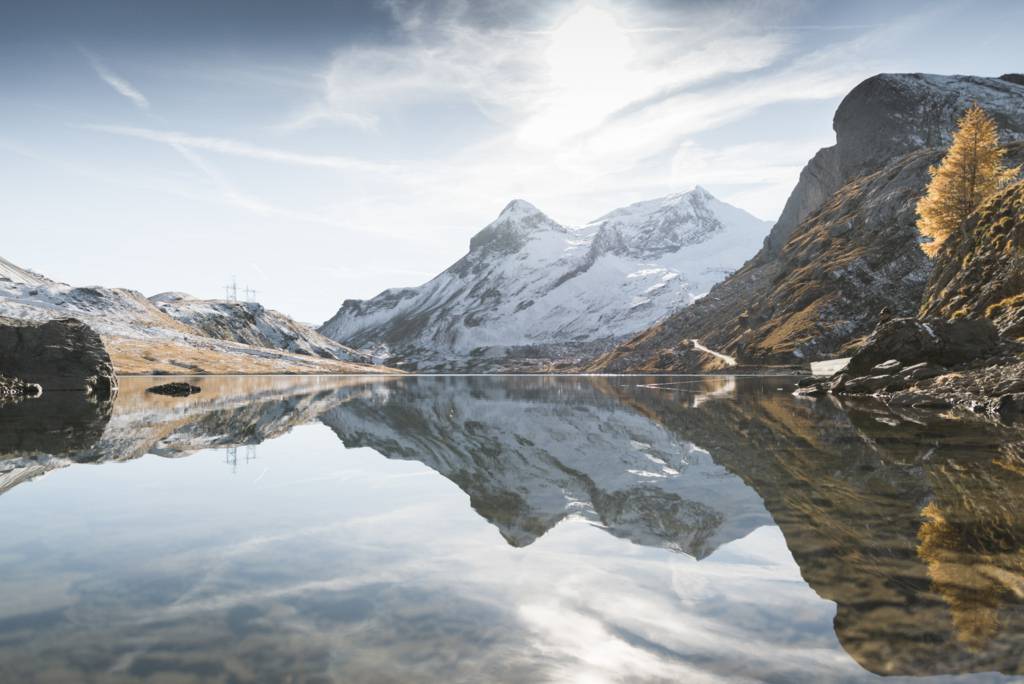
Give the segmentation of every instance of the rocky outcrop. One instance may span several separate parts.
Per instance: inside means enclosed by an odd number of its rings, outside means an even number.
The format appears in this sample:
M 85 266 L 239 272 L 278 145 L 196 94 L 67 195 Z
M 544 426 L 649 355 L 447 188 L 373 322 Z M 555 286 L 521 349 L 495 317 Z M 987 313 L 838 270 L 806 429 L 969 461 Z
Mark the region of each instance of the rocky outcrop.
M 906 74 L 878 75 L 860 84 L 843 101 L 834 117 L 837 145 L 822 150 L 811 160 L 761 251 L 738 271 L 713 288 L 704 299 L 672 315 L 598 360 L 590 370 L 620 372 L 640 369 L 688 339 L 697 338 L 708 347 L 735 356 L 742 363 L 778 364 L 848 355 L 874 327 L 879 311 L 886 307 L 897 317 L 917 314 L 932 267 L 921 251 L 916 226 L 916 203 L 928 183 L 927 167 L 940 159 L 961 112 L 975 101 L 994 116 L 1009 147 L 1008 161 L 1019 164 L 1024 155 L 1024 135 L 1024 87 L 1012 79 Z M 677 371 L 698 370 L 684 365 L 670 369 Z
M 882 322 L 853 357 L 845 370 L 830 379 L 806 382 L 800 393 L 816 395 L 825 393 L 878 395 L 893 404 L 935 408 L 963 407 L 1008 421 L 1024 419 L 1024 313 L 1024 180 L 1006 188 L 985 202 L 944 244 L 937 257 L 920 309 L 921 319 L 903 318 Z
M 947 367 L 953 367 L 972 360 L 990 355 L 999 346 L 999 336 L 993 325 L 988 320 L 966 320 L 950 321 L 935 318 L 920 320 L 909 318 L 898 318 L 881 323 L 851 359 L 845 372 L 861 375 L 887 361 L 894 360 L 902 364 L 927 363 Z
M 993 323 L 986 319 L 929 319 L 898 318 L 881 323 L 851 360 L 845 369 L 828 378 L 815 378 L 802 381 L 796 395 L 817 396 L 829 393 L 839 395 L 871 395 L 898 406 L 908 406 L 919 409 L 944 409 L 957 407 L 1009 421 L 1016 421 L 1024 416 L 1024 345 L 1000 337 Z
M 1024 339 L 1024 181 L 1019 181 L 991 198 L 969 218 L 960 231 L 949 238 L 935 260 L 935 266 L 921 308 L 921 315 L 949 318 L 988 318 L 1005 336 Z
M 923 148 L 943 148 L 949 145 L 957 119 L 975 101 L 984 107 L 996 120 L 1008 141 L 1024 139 L 1024 117 L 1020 114 L 1024 103 L 1024 85 L 1012 75 L 995 78 L 919 74 L 879 74 L 860 83 L 840 103 L 833 120 L 837 144 L 819 151 L 806 166 L 781 215 L 765 242 L 766 249 L 757 259 L 765 259 L 778 253 L 799 225 L 849 181 L 880 169 L 899 157 Z
M 111 397 L 117 390 L 117 379 L 109 356 L 98 334 L 88 326 L 76 319 L 67 318 L 38 323 L 0 319 L 0 372 L 40 385 L 45 392 L 60 391 L 82 391 L 102 399 Z

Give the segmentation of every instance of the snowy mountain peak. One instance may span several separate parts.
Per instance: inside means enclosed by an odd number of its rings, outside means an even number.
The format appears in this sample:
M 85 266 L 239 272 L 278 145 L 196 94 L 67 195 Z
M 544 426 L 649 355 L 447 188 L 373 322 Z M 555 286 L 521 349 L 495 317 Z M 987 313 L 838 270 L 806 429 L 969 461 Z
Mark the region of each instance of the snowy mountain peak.
M 497 218 L 494 223 L 509 221 L 517 221 L 522 220 L 539 215 L 543 216 L 543 213 L 535 206 L 526 200 L 520 199 L 513 199 L 506 205 Z
M 481 250 L 507 253 L 516 251 L 522 248 L 528 238 L 535 233 L 547 231 L 565 232 L 566 228 L 553 220 L 529 202 L 521 199 L 515 199 L 508 203 L 496 219 L 470 239 L 470 253 Z
M 587 225 L 596 231 L 593 247 L 598 253 L 610 253 L 637 258 L 651 259 L 678 252 L 685 247 L 697 245 L 708 241 L 712 236 L 726 232 L 728 226 L 739 229 L 742 237 L 755 237 L 763 232 L 764 222 L 739 209 L 718 200 L 700 185 L 687 192 L 673 194 L 660 198 L 638 202 L 611 212 Z

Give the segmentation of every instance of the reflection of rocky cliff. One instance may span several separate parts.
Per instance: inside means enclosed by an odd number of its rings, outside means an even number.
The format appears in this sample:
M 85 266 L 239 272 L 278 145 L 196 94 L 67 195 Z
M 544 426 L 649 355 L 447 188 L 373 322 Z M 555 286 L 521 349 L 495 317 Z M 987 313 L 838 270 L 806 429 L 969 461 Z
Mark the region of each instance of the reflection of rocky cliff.
M 1019 451 L 1023 436 L 978 424 L 965 426 L 954 422 L 920 424 L 874 408 L 843 412 L 831 403 L 798 401 L 781 392 L 765 393 L 741 384 L 735 401 L 710 403 L 686 409 L 654 392 L 648 397 L 633 397 L 670 429 L 703 448 L 757 491 L 784 535 L 803 576 L 818 594 L 837 603 L 835 630 L 845 649 L 866 669 L 884 675 L 920 675 L 997 670 L 1006 673 L 1024 673 L 1020 636 L 1024 631 L 1024 537 L 1020 509 L 1024 499 L 1024 476 Z
M 31 400 L 7 405 L 0 407 L 0 493 L 64 464 L 65 460 L 62 455 L 75 450 L 90 448 L 101 439 L 111 416 L 111 402 L 97 402 L 82 392 L 51 392 Z
M 368 446 L 388 457 L 421 461 L 463 488 L 476 511 L 497 526 L 510 545 L 528 545 L 568 515 L 578 515 L 636 543 L 674 549 L 700 557 L 770 521 L 756 495 L 737 478 L 716 465 L 709 454 L 660 427 L 640 412 L 626 408 L 594 381 L 578 379 L 475 379 L 411 378 L 341 404 L 321 418 L 349 446 Z

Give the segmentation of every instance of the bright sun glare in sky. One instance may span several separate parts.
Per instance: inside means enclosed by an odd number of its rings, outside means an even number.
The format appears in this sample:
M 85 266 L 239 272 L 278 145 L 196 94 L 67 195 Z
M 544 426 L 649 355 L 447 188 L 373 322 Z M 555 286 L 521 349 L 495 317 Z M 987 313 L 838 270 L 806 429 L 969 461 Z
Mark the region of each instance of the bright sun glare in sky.
M 635 55 L 630 37 L 610 12 L 587 5 L 580 8 L 566 18 L 552 31 L 549 45 L 544 55 L 548 72 L 550 91 L 542 110 L 528 119 L 521 130 L 522 139 L 526 142 L 539 145 L 551 145 L 596 126 L 624 102 L 635 88 L 630 68 Z

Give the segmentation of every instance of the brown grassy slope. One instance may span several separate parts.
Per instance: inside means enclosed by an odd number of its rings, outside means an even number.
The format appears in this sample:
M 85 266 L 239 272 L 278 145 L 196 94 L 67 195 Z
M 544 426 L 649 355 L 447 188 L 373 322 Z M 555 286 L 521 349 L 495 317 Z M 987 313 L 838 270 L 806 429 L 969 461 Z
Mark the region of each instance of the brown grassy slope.
M 934 270 L 921 305 L 921 315 L 948 318 L 990 318 L 1003 333 L 1011 337 L 1024 338 L 1024 181 L 1019 181 L 993 196 L 967 220 L 961 230 L 950 237 L 936 257 Z
M 167 374 L 349 374 L 357 373 L 388 374 L 402 374 L 400 370 L 379 366 L 370 366 L 217 340 L 206 343 L 202 338 L 190 337 L 188 343 L 156 339 L 135 339 L 103 335 L 103 340 L 117 373 L 124 375 Z

